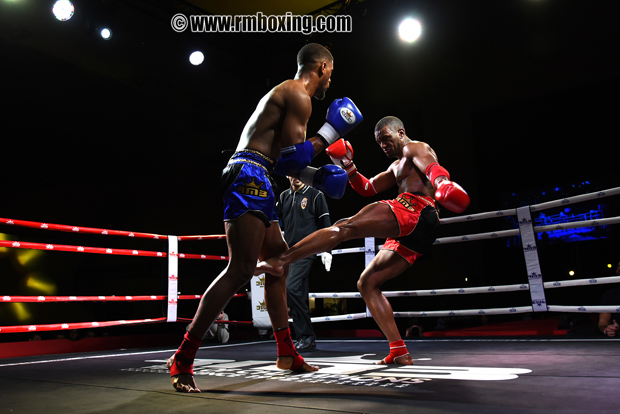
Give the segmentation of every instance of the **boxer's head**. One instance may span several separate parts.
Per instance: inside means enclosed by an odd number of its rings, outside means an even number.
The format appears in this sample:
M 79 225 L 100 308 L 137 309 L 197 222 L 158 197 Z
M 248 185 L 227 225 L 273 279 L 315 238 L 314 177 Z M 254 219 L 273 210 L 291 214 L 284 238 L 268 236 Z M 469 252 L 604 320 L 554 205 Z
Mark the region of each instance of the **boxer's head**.
M 390 158 L 396 157 L 400 148 L 402 148 L 403 140 L 406 136 L 404 125 L 398 117 L 388 116 L 381 119 L 375 126 L 375 141 L 379 144 L 386 155 Z
M 313 96 L 320 101 L 325 98 L 325 94 L 330 85 L 333 68 L 333 57 L 329 50 L 319 44 L 311 43 L 303 47 L 297 54 L 298 73 L 306 71 L 315 72 L 318 77 L 318 86 Z

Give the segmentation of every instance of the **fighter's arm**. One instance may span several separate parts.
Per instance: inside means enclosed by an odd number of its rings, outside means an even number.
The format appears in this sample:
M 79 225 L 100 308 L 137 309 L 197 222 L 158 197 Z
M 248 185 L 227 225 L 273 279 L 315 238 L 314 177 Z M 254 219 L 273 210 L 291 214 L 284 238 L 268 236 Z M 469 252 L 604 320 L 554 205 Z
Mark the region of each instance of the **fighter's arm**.
M 316 135 L 307 140 L 313 145 L 315 155 L 360 124 L 363 119 L 361 112 L 349 98 L 345 97 L 334 100 L 328 108 L 325 124 L 320 128 Z M 306 126 L 311 113 L 311 100 L 302 84 L 291 81 L 290 87 L 282 89 L 285 96 L 285 123 L 283 127 L 283 134 L 282 147 L 298 144 L 306 139 Z M 299 136 L 298 130 L 303 131 L 303 139 L 294 138 L 289 142 L 284 134 L 288 134 L 294 137 Z
M 371 196 L 386 190 L 396 184 L 396 179 L 392 169 L 394 164 L 386 171 L 379 174 L 369 179 L 359 173 L 356 166 L 352 161 L 353 157 L 353 149 L 350 142 L 340 139 L 327 148 L 326 152 L 331 158 L 333 163 L 343 168 L 347 173 L 349 182 L 355 191 L 364 196 Z
M 362 195 L 367 196 L 371 196 L 382 192 L 396 185 L 396 179 L 394 173 L 391 171 L 392 165 L 388 170 L 380 173 L 369 179 L 368 179 L 358 172 L 348 178 L 353 188 Z
M 405 146 L 403 153 L 404 157 L 410 159 L 420 171 L 424 172 L 427 178 L 436 190 L 435 195 L 435 199 L 448 209 L 454 212 L 461 213 L 468 207 L 470 200 L 468 195 L 462 187 L 456 183 L 450 180 L 450 175 L 448 171 L 437 162 L 436 154 L 429 145 L 421 142 L 411 142 Z
M 437 157 L 433 149 L 426 143 L 414 141 L 407 144 L 403 149 L 403 157 L 414 164 L 421 172 L 425 173 L 428 167 L 432 164 L 437 163 Z M 443 174 L 433 178 L 445 177 L 443 179 L 450 178 L 446 170 Z M 437 186 L 433 183 L 430 183 L 435 187 Z
M 284 110 L 284 114 L 281 131 L 281 147 L 284 148 L 302 143 L 306 140 L 306 131 L 308 122 L 312 112 L 312 106 L 311 99 L 307 94 L 304 89 L 300 89 L 296 84 L 293 84 L 283 92 Z M 323 141 L 317 136 L 309 139 L 316 153 L 320 152 L 324 147 Z
M 322 142 L 317 138 L 306 141 L 306 127 L 312 110 L 311 99 L 295 81 L 289 81 L 288 85 L 283 85 L 279 93 L 282 104 L 282 118 L 279 130 L 280 156 L 275 166 L 274 171 L 277 175 L 298 177 L 299 172 L 309 166 L 316 153 L 322 149 Z

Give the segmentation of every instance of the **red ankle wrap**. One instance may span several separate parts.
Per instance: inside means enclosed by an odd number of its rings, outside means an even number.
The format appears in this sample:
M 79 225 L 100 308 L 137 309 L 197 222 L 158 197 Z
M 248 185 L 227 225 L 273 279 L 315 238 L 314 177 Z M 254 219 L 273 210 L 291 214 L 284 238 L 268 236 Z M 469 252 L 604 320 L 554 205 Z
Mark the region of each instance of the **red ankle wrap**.
M 274 333 L 277 344 L 277 357 L 284 357 L 288 356 L 293 357 L 294 361 L 291 370 L 296 371 L 300 369 L 304 365 L 304 360 L 299 354 L 296 350 L 291 337 L 290 332 L 290 328 L 274 331 Z
M 181 374 L 189 374 L 194 375 L 193 368 L 193 364 L 197 350 L 198 350 L 202 341 L 187 331 L 184 337 L 184 339 L 181 345 L 174 355 L 174 362 L 170 367 L 171 376 L 175 376 Z
M 390 353 L 384 360 L 386 364 L 395 364 L 394 359 L 401 356 L 407 355 L 408 353 L 404 340 L 400 340 L 398 341 L 392 342 L 388 345 L 390 345 Z

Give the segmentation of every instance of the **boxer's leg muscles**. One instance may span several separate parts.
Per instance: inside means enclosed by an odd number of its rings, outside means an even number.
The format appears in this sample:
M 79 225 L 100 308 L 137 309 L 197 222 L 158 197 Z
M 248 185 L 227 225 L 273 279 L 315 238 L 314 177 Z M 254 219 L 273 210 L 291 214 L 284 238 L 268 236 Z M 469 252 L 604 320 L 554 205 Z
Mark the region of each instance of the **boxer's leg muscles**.
M 288 324 L 288 318 L 286 292 L 286 275 L 289 266 L 285 266 L 285 271 L 283 277 L 278 277 L 267 274 L 265 280 L 265 303 L 269 314 L 277 344 L 277 367 L 281 369 L 299 371 L 315 371 L 319 368 L 306 363 L 296 350 L 292 341 Z M 265 239 L 259 257 L 261 259 L 279 255 L 288 248 L 283 238 L 279 225 L 274 223 L 266 231 Z
M 390 353 L 381 363 L 385 363 L 412 364 L 413 362 L 407 351 L 404 341 L 402 341 L 395 322 L 391 305 L 380 289 L 381 285 L 387 281 L 401 274 L 412 265 L 398 254 L 389 250 L 381 250 L 361 275 L 359 280 L 357 286 L 370 312 L 378 325 L 390 343 Z
M 282 267 L 286 265 L 312 255 L 328 251 L 345 241 L 367 237 L 397 237 L 399 233 L 399 227 L 395 217 L 388 205 L 381 203 L 373 203 L 361 209 L 357 214 L 352 217 L 340 220 L 330 227 L 319 230 L 309 235 L 278 257 L 270 259 L 267 264 L 262 264 L 256 269 L 279 276 L 283 273 Z
M 229 264 L 207 289 L 201 300 L 196 313 L 184 340 L 174 356 L 170 358 L 167 365 L 171 372 L 173 388 L 181 392 L 201 392 L 195 385 L 193 374 L 193 362 L 202 338 L 208 329 L 235 293 L 251 279 L 265 234 L 265 226 L 262 220 L 251 214 L 245 214 L 237 219 L 226 223 L 226 232 L 229 255 Z

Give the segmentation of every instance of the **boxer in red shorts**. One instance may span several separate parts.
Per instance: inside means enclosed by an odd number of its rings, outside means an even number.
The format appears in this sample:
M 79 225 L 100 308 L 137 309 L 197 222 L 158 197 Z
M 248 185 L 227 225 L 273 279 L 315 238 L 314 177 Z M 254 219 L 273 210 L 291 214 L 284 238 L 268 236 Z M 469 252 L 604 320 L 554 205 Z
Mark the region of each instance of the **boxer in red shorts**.
M 376 202 L 365 207 L 352 217 L 340 220 L 330 227 L 318 230 L 279 255 L 257 265 L 256 275 L 265 272 L 277 276 L 283 275 L 284 266 L 308 256 L 332 249 L 342 242 L 352 239 L 370 237 L 387 238 L 386 243 L 360 276 L 357 286 L 371 313 L 390 344 L 390 354 L 378 363 L 412 365 L 413 361 L 398 331 L 393 315 L 392 307 L 379 288 L 383 283 L 401 274 L 413 264 L 418 257 L 427 252 L 434 242 L 439 221 L 435 202 L 452 211 L 459 213 L 465 210 L 469 204 L 469 196 L 459 185 L 451 181 L 448 171 L 438 163 L 436 154 L 428 144 L 408 139 L 402 121 L 395 117 L 385 117 L 378 122 L 375 128 L 375 139 L 388 158 L 397 158 L 387 170 L 369 179 L 360 174 L 352 161 L 353 150 L 350 144 L 342 139 L 335 142 L 325 150 L 333 162 L 346 170 L 351 187 L 361 195 L 372 196 L 397 185 L 400 194 L 396 199 Z

